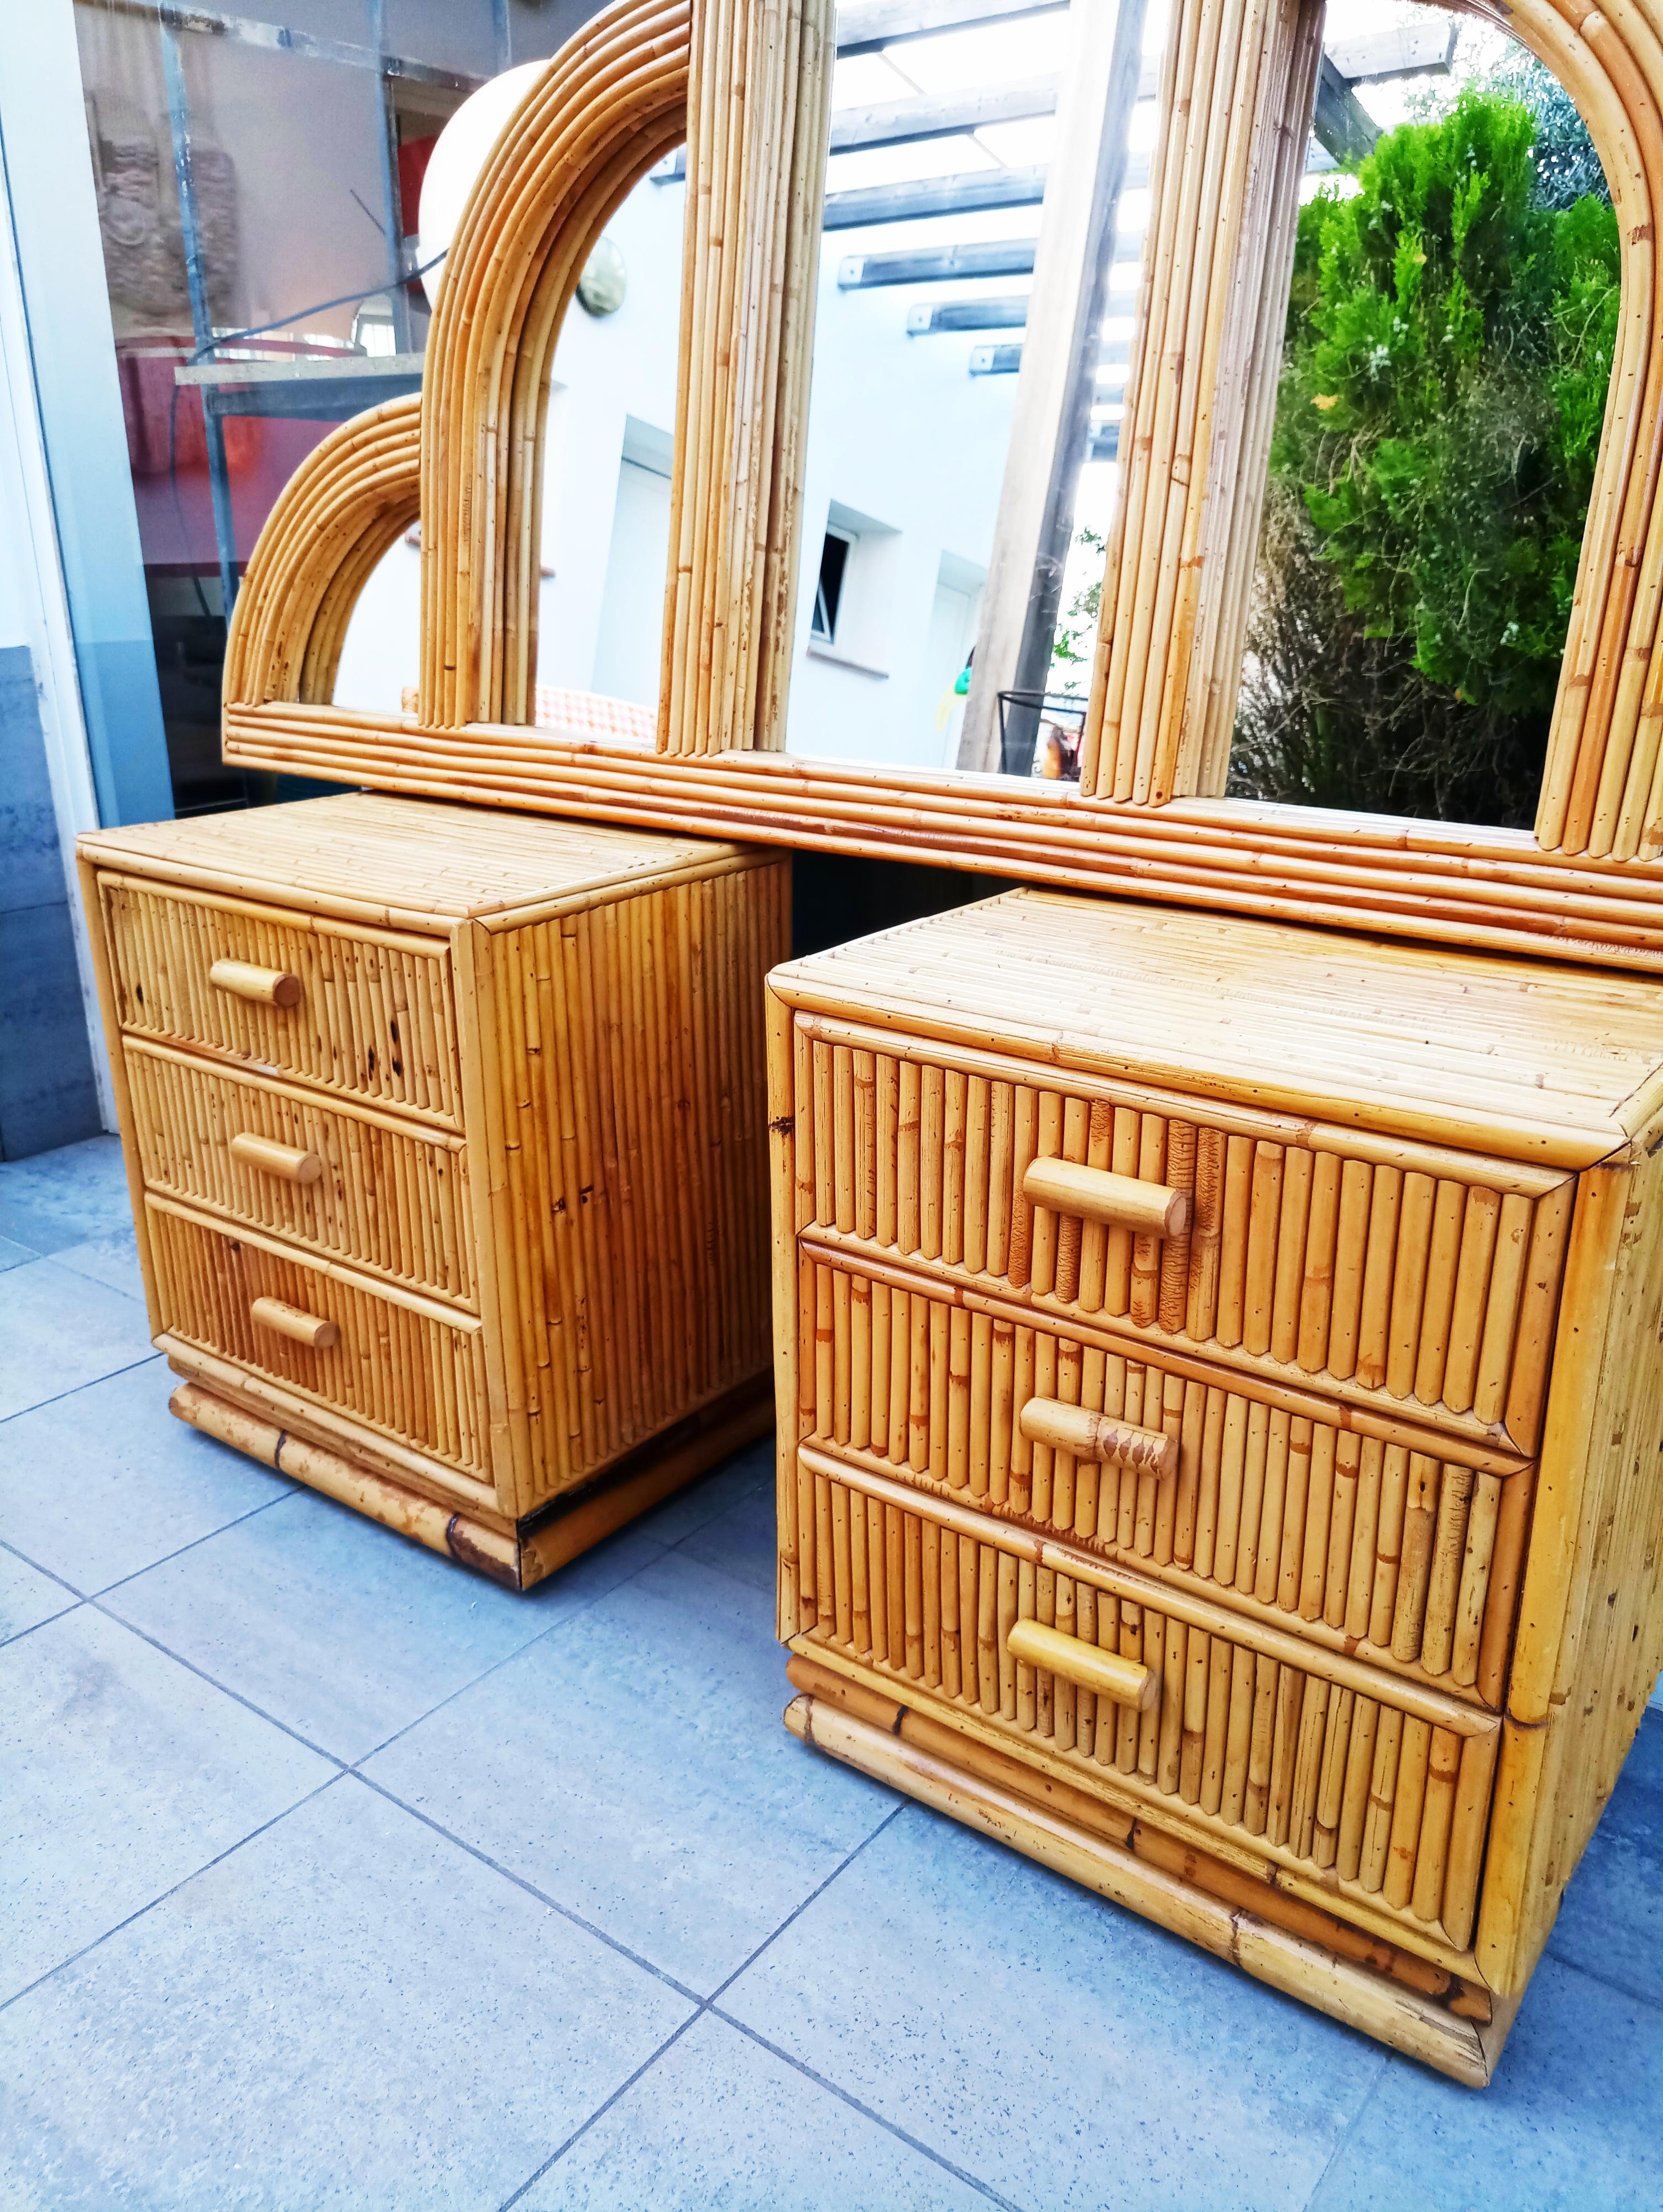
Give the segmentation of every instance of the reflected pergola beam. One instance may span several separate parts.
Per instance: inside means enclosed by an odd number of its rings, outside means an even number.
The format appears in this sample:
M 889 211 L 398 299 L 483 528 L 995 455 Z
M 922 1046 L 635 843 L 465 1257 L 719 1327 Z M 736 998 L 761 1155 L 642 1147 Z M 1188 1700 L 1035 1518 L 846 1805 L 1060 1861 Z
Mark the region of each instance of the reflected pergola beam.
M 869 53 L 902 41 L 1041 15 L 1061 12 L 1069 0 L 860 0 L 862 3 L 838 8 L 836 18 L 836 51 L 840 56 Z
M 1312 131 L 1314 138 L 1340 167 L 1360 162 L 1372 151 L 1381 133 L 1362 105 L 1346 78 L 1341 73 L 1326 51 L 1320 59 Z
M 1020 370 L 1023 349 L 1021 342 L 993 343 L 972 349 L 968 370 L 972 376 L 1016 374 Z M 1122 337 L 1101 343 L 1096 357 L 1098 368 L 1110 373 L 1097 375 L 1098 387 L 1104 392 L 1124 388 L 1130 360 L 1130 339 Z
M 1058 88 L 1055 77 L 1042 77 L 1011 86 L 941 94 L 916 95 L 907 99 L 833 111 L 829 147 L 832 155 L 919 143 L 933 138 L 968 134 L 983 128 L 1050 117 L 1057 110 Z
M 1030 238 L 938 248 L 903 249 L 881 254 L 846 256 L 839 265 L 838 285 L 842 290 L 865 289 L 928 283 L 1032 275 L 1039 241 Z M 1141 233 L 1117 236 L 1114 254 L 1114 265 L 1136 264 L 1141 252 Z
M 865 228 L 938 216 L 984 212 L 1042 203 L 1047 170 L 1043 165 L 1021 168 L 973 171 L 939 177 L 829 192 L 824 203 L 823 228 L 829 230 Z
M 1391 81 L 1416 76 L 1448 74 L 1459 34 L 1459 26 L 1429 12 L 1425 19 L 1390 28 L 1349 35 L 1331 34 L 1325 39 L 1325 51 L 1338 72 L 1350 84 Z

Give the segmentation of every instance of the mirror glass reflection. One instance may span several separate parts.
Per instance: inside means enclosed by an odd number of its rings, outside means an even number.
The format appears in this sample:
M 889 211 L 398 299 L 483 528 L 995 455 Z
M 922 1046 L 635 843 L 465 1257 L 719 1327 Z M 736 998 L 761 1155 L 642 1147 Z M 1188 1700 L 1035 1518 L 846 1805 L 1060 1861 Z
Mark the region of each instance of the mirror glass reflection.
M 1327 68 L 1306 180 L 1228 787 L 1235 795 L 1522 829 L 1533 820 L 1610 378 L 1621 292 L 1617 231 L 1605 180 L 1581 117 L 1550 71 L 1495 27 L 1428 7 L 1337 0 L 1326 16 Z
M 685 197 L 685 155 L 678 150 L 640 179 L 609 220 L 562 325 L 551 367 L 545 422 L 534 720 L 540 726 L 648 749 L 655 743 L 668 559 Z M 420 586 L 419 530 L 391 547 L 365 584 L 343 646 L 334 697 L 340 705 L 415 712 Z M 483 122 L 448 179 L 436 152 L 423 185 L 422 263 L 440 256 L 498 129 L 537 74 L 535 67 L 495 80 L 482 89 Z M 436 301 L 442 282 L 442 261 L 426 280 Z
M 1120 33 L 1132 59 L 1110 94 L 1115 10 L 1078 0 L 1073 8 L 1018 6 L 996 23 L 951 26 L 952 10 L 920 12 L 941 27 L 918 35 L 861 40 L 862 9 L 841 12 L 802 506 L 801 566 L 786 744 L 792 752 L 907 768 L 1075 775 L 1127 369 L 1165 10 L 1157 0 L 1126 0 Z M 1065 198 L 1077 213 L 1073 268 L 1036 270 L 1043 228 L 1056 226 Z M 1071 125 L 1058 94 L 1092 69 L 1096 96 Z M 1030 325 L 1036 282 L 1061 308 Z M 1050 395 L 1036 410 L 1028 386 Z

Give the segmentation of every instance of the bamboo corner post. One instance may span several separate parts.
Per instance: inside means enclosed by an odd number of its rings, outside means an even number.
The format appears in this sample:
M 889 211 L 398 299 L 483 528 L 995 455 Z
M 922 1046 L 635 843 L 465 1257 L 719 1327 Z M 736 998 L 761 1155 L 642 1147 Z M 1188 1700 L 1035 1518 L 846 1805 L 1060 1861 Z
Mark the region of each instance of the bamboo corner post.
M 775 854 L 364 795 L 91 835 L 80 855 L 153 1333 L 184 1382 L 173 1410 L 192 1425 L 513 1587 L 526 1587 L 755 1435 L 770 1420 L 762 979 L 787 948 L 788 871 Z

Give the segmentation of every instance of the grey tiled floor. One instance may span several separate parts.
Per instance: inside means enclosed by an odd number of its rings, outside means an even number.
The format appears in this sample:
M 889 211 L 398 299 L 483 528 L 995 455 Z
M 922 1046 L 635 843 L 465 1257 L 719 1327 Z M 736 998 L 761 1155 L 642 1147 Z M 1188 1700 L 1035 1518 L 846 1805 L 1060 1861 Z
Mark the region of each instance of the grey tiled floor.
M 574 2208 L 1149 2208 L 1390 2212 L 1663 2206 L 1663 1714 L 1652 1713 L 1571 1893 L 1491 2092 L 1465 2093 L 798 1746 L 779 1726 L 786 1687 L 770 1626 L 771 1503 L 766 1453 L 753 1450 L 527 1598 L 518 1600 L 255 1468 L 167 1418 L 167 1375 L 146 1343 L 116 1147 L 102 1139 L 0 1172 L 0 2210 L 263 2207 L 560 2212 Z

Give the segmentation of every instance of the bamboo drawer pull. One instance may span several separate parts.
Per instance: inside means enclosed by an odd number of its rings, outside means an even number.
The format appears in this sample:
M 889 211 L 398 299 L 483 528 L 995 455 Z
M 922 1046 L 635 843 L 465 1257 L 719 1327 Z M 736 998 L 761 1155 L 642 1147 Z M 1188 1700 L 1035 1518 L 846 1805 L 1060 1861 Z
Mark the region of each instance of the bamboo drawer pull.
M 299 1003 L 302 995 L 301 980 L 294 975 L 230 958 L 215 960 L 209 971 L 209 984 L 215 988 L 251 1001 L 289 1008 Z
M 1119 1703 L 1147 1711 L 1154 1703 L 1159 1692 L 1159 1678 L 1153 1670 L 1139 1662 L 1102 1649 L 1029 1618 L 1014 1621 L 1006 1635 L 1007 1649 L 1020 1662 L 1042 1668 Z
M 1177 1439 L 1162 1432 L 1124 1423 L 1089 1409 L 1038 1396 L 1025 1402 L 1018 1420 L 1023 1435 L 1030 1441 L 1068 1451 L 1077 1459 L 1148 1471 L 1163 1478 L 1176 1475 L 1179 1455 Z
M 1191 1207 L 1188 1194 L 1165 1186 L 1056 1158 L 1035 1158 L 1023 1174 L 1023 1192 L 1031 1203 L 1146 1235 L 1162 1237 L 1181 1236 L 1189 1227 Z
M 309 1185 L 321 1179 L 324 1163 L 316 1152 L 289 1146 L 251 1133 L 240 1133 L 232 1138 L 229 1147 L 232 1157 L 240 1164 L 262 1173 L 300 1185 Z
M 328 1350 L 338 1343 L 340 1333 L 338 1326 L 333 1320 L 318 1317 L 276 1298 L 262 1296 L 253 1300 L 249 1311 L 256 1325 L 317 1350 Z

